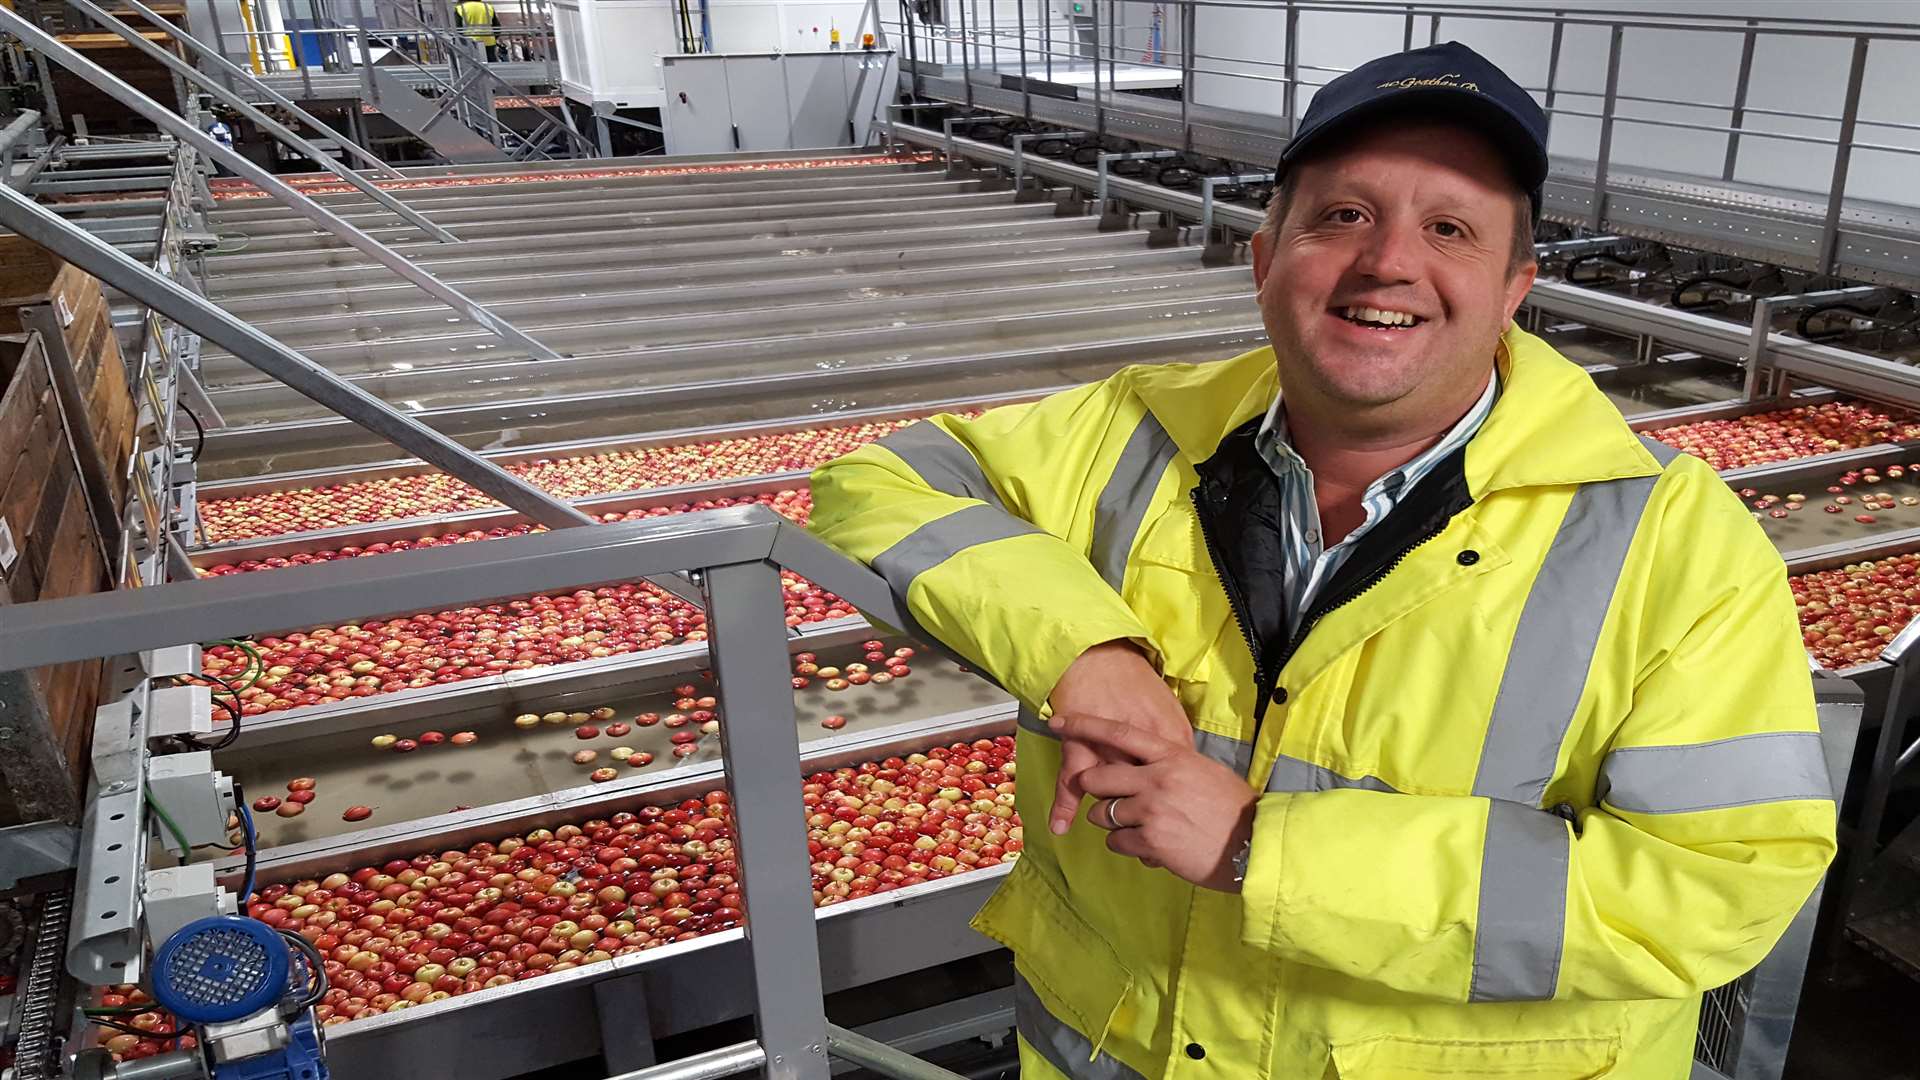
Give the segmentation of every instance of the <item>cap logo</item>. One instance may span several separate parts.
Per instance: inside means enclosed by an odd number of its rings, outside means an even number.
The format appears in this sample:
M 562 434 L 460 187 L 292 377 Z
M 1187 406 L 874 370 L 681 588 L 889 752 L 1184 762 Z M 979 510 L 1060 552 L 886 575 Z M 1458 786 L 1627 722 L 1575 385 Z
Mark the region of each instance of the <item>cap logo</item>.
M 1411 77 L 1376 84 L 1378 89 L 1404 89 L 1417 87 L 1440 86 L 1466 90 L 1474 92 L 1481 92 L 1476 82 L 1461 82 L 1459 73 L 1447 73 L 1426 78 Z

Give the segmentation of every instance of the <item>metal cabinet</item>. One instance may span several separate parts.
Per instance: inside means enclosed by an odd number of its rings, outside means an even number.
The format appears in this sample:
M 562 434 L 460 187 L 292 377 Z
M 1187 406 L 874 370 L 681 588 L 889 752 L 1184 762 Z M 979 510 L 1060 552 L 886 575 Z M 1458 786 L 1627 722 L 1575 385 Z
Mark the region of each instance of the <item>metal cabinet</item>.
M 864 145 L 895 76 L 893 52 L 879 50 L 685 55 L 662 57 L 665 92 L 663 115 L 667 154 L 693 154 Z

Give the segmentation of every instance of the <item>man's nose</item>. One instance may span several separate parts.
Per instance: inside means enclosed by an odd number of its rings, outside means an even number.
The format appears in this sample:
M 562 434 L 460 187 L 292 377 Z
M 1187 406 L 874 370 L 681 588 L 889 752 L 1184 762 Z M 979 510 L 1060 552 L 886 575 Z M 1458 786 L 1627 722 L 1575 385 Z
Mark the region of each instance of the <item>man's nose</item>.
M 1419 237 L 1419 230 L 1413 227 L 1384 223 L 1367 231 L 1361 240 L 1353 268 L 1356 272 L 1380 282 L 1392 284 L 1406 283 L 1416 279 Z

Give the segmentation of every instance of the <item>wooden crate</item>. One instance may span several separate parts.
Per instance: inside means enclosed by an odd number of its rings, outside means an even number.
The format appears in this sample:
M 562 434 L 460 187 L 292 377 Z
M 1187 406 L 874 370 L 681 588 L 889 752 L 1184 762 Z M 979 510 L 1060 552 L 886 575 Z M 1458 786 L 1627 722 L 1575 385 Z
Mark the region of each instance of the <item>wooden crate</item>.
M 93 435 L 111 480 L 115 504 L 123 508 L 128 497 L 125 465 L 131 453 L 137 418 L 137 405 L 128 385 L 127 370 L 112 323 L 111 309 L 97 280 L 18 236 L 0 234 L 0 336 L 25 334 L 19 308 L 49 304 L 62 324 L 68 354 L 72 358 L 83 394 L 87 397 Z
M 0 606 L 87 594 L 114 587 L 49 370 L 49 360 L 39 335 L 25 332 L 19 309 L 42 304 L 56 316 L 86 404 L 87 423 L 106 461 L 115 507 L 124 509 L 127 497 L 124 465 L 132 449 L 136 411 L 107 303 L 96 280 L 11 236 L 0 241 L 0 430 Z M 1 726 L 13 729 L 0 761 L 0 826 L 51 818 L 76 820 L 82 808 L 91 733 L 101 690 L 102 660 L 33 670 L 20 679 L 0 672 Z

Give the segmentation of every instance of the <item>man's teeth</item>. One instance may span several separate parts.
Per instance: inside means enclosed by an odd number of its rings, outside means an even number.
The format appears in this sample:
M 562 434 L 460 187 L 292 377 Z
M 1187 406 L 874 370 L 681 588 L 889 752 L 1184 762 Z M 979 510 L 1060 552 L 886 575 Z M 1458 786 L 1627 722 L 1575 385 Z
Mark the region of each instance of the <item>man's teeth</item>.
M 1351 321 L 1363 322 L 1386 326 L 1414 326 L 1418 321 L 1417 317 L 1407 313 L 1364 307 L 1350 307 L 1345 308 L 1344 316 Z

